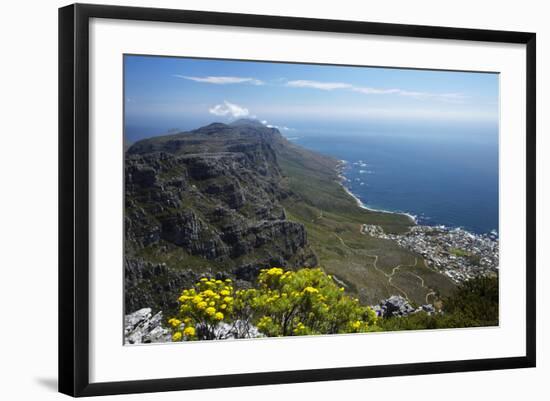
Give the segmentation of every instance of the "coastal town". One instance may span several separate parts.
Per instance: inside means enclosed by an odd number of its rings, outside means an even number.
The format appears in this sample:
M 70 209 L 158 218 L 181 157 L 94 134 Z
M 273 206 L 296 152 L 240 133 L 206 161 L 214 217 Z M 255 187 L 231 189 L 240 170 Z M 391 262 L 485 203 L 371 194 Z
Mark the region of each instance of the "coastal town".
M 451 280 L 457 284 L 476 277 L 497 274 L 499 265 L 499 239 L 495 232 L 481 235 L 472 233 L 460 228 L 451 229 L 443 226 L 429 226 L 421 225 L 413 226 L 406 234 L 386 234 L 380 226 L 364 224 L 361 229 L 362 233 L 371 236 L 396 241 L 400 246 L 420 255 L 425 259 L 427 266 L 447 275 Z

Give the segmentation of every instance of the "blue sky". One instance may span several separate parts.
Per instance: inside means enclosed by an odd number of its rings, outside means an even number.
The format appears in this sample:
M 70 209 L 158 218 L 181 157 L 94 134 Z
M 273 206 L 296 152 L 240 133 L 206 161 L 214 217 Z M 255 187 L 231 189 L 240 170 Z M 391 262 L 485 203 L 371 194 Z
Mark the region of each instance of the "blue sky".
M 286 135 L 301 131 L 331 129 L 342 126 L 359 129 L 370 127 L 380 132 L 413 130 L 418 132 L 436 129 L 441 132 L 457 133 L 457 127 L 465 127 L 479 133 L 494 132 L 498 124 L 498 74 L 493 74 L 378 68 L 274 63 L 144 56 L 124 56 L 125 85 L 125 124 L 127 136 L 131 140 L 162 133 L 172 129 L 188 130 L 216 121 L 227 122 L 241 117 L 256 118 L 268 125 L 277 126 Z

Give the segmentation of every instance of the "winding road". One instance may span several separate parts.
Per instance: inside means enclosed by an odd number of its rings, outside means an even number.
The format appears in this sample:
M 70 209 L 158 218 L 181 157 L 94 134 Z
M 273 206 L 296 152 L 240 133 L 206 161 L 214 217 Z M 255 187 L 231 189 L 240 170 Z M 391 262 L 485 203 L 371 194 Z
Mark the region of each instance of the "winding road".
M 388 280 L 388 284 L 397 290 L 404 295 L 405 299 L 409 302 L 411 302 L 407 294 L 404 290 L 392 283 L 392 280 L 397 271 L 401 268 L 409 267 L 413 267 L 417 265 L 418 261 L 418 257 L 415 257 L 414 264 L 408 265 L 404 265 L 400 264 L 394 267 L 389 274 L 384 271 L 377 266 L 379 256 L 377 255 L 366 254 L 366 256 L 375 259 L 371 262 L 369 262 L 376 270 L 384 275 Z M 421 283 L 421 287 L 429 290 L 425 298 L 427 304 L 430 296 L 434 296 L 436 293 L 432 289 L 425 285 L 425 282 L 423 278 L 414 273 L 407 271 L 406 273 L 413 275 L 415 278 L 419 279 Z M 342 246 L 353 252 L 356 251 L 345 243 L 345 242 L 338 234 L 334 233 L 342 245 Z M 362 235 L 364 233 L 361 231 Z
M 394 267 L 391 274 L 386 273 L 381 269 L 377 265 L 378 259 L 378 255 L 365 254 L 368 257 L 374 258 L 374 261 L 370 263 L 374 268 L 385 276 L 388 280 L 388 284 L 399 291 L 404 295 L 405 299 L 410 302 L 410 300 L 407 293 L 402 289 L 391 282 L 392 277 L 399 268 L 405 266 L 399 265 Z M 352 251 L 354 251 L 354 249 L 348 246 L 342 238 L 338 234 L 334 233 L 334 234 L 339 240 L 343 246 Z M 415 264 L 411 266 L 416 265 L 417 261 L 415 258 Z

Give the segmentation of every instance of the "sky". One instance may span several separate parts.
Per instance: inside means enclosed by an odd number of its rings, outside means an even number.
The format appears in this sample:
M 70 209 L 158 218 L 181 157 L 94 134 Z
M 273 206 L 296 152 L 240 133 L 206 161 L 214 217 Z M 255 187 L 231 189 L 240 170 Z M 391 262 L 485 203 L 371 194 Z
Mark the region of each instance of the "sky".
M 255 118 L 267 125 L 277 127 L 286 136 L 309 133 L 323 134 L 339 129 L 361 132 L 367 130 L 384 134 L 398 133 L 420 135 L 427 133 L 450 136 L 469 134 L 477 136 L 498 135 L 499 91 L 498 74 L 368 67 L 299 64 L 126 55 L 124 59 L 124 74 L 125 130 L 127 139 L 131 141 L 176 130 L 189 130 L 214 122 L 229 122 L 238 118 Z

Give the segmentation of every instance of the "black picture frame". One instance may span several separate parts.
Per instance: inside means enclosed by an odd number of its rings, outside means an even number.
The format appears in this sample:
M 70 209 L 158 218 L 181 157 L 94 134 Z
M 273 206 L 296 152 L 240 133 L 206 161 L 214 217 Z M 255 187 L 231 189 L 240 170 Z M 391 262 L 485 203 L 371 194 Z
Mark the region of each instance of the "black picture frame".
M 536 362 L 536 262 L 535 247 L 536 226 L 535 205 L 536 37 L 534 33 L 424 26 L 226 13 L 98 5 L 74 4 L 59 9 L 59 342 L 59 391 L 72 396 L 87 396 L 228 387 L 396 376 L 535 367 Z M 89 382 L 89 193 L 89 118 L 88 114 L 89 106 L 89 23 L 91 18 L 98 18 L 279 29 L 426 38 L 525 44 L 526 48 L 526 149 L 527 153 L 526 234 L 526 355 L 519 357 L 451 361 L 274 372 L 95 383 Z

